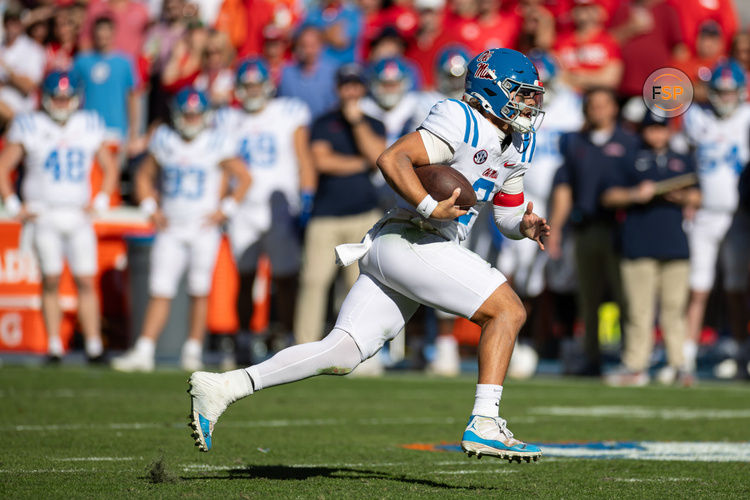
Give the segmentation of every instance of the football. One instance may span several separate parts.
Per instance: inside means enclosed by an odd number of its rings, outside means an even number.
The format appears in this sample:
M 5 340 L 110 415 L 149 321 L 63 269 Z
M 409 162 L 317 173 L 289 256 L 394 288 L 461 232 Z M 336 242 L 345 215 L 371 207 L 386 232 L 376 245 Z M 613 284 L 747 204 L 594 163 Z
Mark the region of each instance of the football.
M 458 171 L 448 165 L 440 164 L 432 164 L 415 168 L 416 173 L 426 191 L 437 201 L 442 201 L 450 197 L 456 188 L 461 188 L 461 192 L 455 204 L 466 211 L 477 203 L 476 195 L 471 185 L 465 177 Z

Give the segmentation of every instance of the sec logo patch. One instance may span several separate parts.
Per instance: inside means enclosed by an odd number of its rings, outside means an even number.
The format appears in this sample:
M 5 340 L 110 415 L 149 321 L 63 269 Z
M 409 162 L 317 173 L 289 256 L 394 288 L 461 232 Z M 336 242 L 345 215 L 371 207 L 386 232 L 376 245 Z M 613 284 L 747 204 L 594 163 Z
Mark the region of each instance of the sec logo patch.
M 479 151 L 474 155 L 473 159 L 476 164 L 480 164 L 484 163 L 487 159 L 488 155 L 487 151 L 483 149 Z

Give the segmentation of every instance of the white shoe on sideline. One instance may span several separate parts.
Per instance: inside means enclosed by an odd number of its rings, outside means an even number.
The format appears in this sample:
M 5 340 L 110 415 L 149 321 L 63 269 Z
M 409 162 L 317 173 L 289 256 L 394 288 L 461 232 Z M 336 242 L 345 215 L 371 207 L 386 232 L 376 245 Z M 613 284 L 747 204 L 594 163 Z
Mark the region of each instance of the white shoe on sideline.
M 184 345 L 181 352 L 180 365 L 182 369 L 189 372 L 193 372 L 202 370 L 204 366 L 202 360 L 202 352 L 192 353 L 187 349 L 186 350 Z
M 111 366 L 114 370 L 124 372 L 150 372 L 154 371 L 154 357 L 144 353 L 136 349 L 131 349 L 122 355 L 112 359 Z
M 435 358 L 430 364 L 428 368 L 429 373 L 447 377 L 454 377 L 460 375 L 460 358 L 457 340 L 452 336 L 440 336 L 436 338 L 435 347 Z

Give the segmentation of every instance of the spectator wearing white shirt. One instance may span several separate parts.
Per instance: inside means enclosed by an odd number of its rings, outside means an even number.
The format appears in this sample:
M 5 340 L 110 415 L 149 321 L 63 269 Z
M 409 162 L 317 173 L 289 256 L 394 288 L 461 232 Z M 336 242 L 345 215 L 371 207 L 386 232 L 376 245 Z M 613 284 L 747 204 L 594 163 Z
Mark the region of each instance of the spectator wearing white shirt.
M 19 11 L 11 8 L 4 13 L 3 17 L 4 37 L 0 50 L 0 122 L 8 123 L 15 113 L 32 111 L 36 108 L 38 87 L 44 75 L 45 55 L 44 49 L 25 34 Z

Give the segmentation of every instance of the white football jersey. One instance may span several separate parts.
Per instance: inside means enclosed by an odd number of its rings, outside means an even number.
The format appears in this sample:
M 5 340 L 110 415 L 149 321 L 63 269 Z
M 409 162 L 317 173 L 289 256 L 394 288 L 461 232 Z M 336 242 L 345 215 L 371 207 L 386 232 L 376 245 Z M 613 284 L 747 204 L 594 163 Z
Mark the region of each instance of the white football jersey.
M 73 113 L 64 124 L 60 124 L 51 119 L 46 113 L 40 111 L 18 115 L 14 119 L 8 132 L 7 139 L 9 143 L 21 144 L 25 152 L 25 172 L 21 188 L 22 196 L 25 202 L 45 206 L 85 207 L 91 198 L 90 177 L 94 156 L 104 140 L 106 131 L 104 123 L 96 112 L 80 110 Z
M 382 109 L 372 97 L 365 97 L 361 102 L 361 108 L 364 113 L 380 121 L 384 124 L 386 133 L 386 147 L 388 147 L 405 134 L 414 131 L 409 129 L 416 110 L 419 104 L 419 98 L 417 92 L 407 92 L 396 106 L 388 110 Z
M 462 240 L 466 238 L 483 205 L 492 199 L 500 190 L 507 179 L 523 175 L 534 154 L 537 139 L 533 133 L 513 133 L 510 139 L 510 143 L 504 151 L 498 135 L 498 130 L 478 112 L 462 101 L 448 99 L 436 104 L 420 127 L 437 136 L 447 143 L 454 152 L 450 165 L 464 175 L 474 189 L 478 203 L 464 215 L 452 221 L 440 221 L 430 218 L 430 223 L 448 238 Z M 399 206 L 416 214 L 416 209 L 404 200 L 398 199 Z
M 153 134 L 149 146 L 149 151 L 159 165 L 161 178 L 161 207 L 170 224 L 201 224 L 204 217 L 217 210 L 220 203 L 222 180 L 222 170 L 218 163 L 236 156 L 234 145 L 228 136 L 215 128 L 208 128 L 199 133 L 193 140 L 187 141 L 177 132 L 166 125 L 160 125 Z
M 738 183 L 740 174 L 750 159 L 750 147 L 747 140 L 750 135 L 750 105 L 742 104 L 730 117 L 718 118 L 710 108 L 692 105 L 685 114 L 684 125 L 686 136 L 696 148 L 696 162 L 702 197 L 702 207 L 709 210 L 735 212 L 738 202 Z
M 554 175 L 562 163 L 563 158 L 560 152 L 560 138 L 565 133 L 580 130 L 583 124 L 582 101 L 578 94 L 567 88 L 561 88 L 555 93 L 554 98 L 549 100 L 549 104 L 545 101 L 545 114 L 543 123 L 536 135 L 538 145 L 534 152 L 534 158 L 531 166 L 524 176 L 524 191 L 535 204 L 533 211 L 543 217 L 547 215 L 547 203 L 551 192 Z
M 304 102 L 295 98 L 277 98 L 268 102 L 264 109 L 256 113 L 250 113 L 234 108 L 225 108 L 219 111 L 216 116 L 217 125 L 231 137 L 235 147 L 236 155 L 246 163 L 252 176 L 252 184 L 243 202 L 242 214 L 251 218 L 266 227 L 270 224 L 270 198 L 274 192 L 280 192 L 285 195 L 293 214 L 299 210 L 299 166 L 294 141 L 294 133 L 300 126 L 309 126 L 311 119 L 310 111 Z

